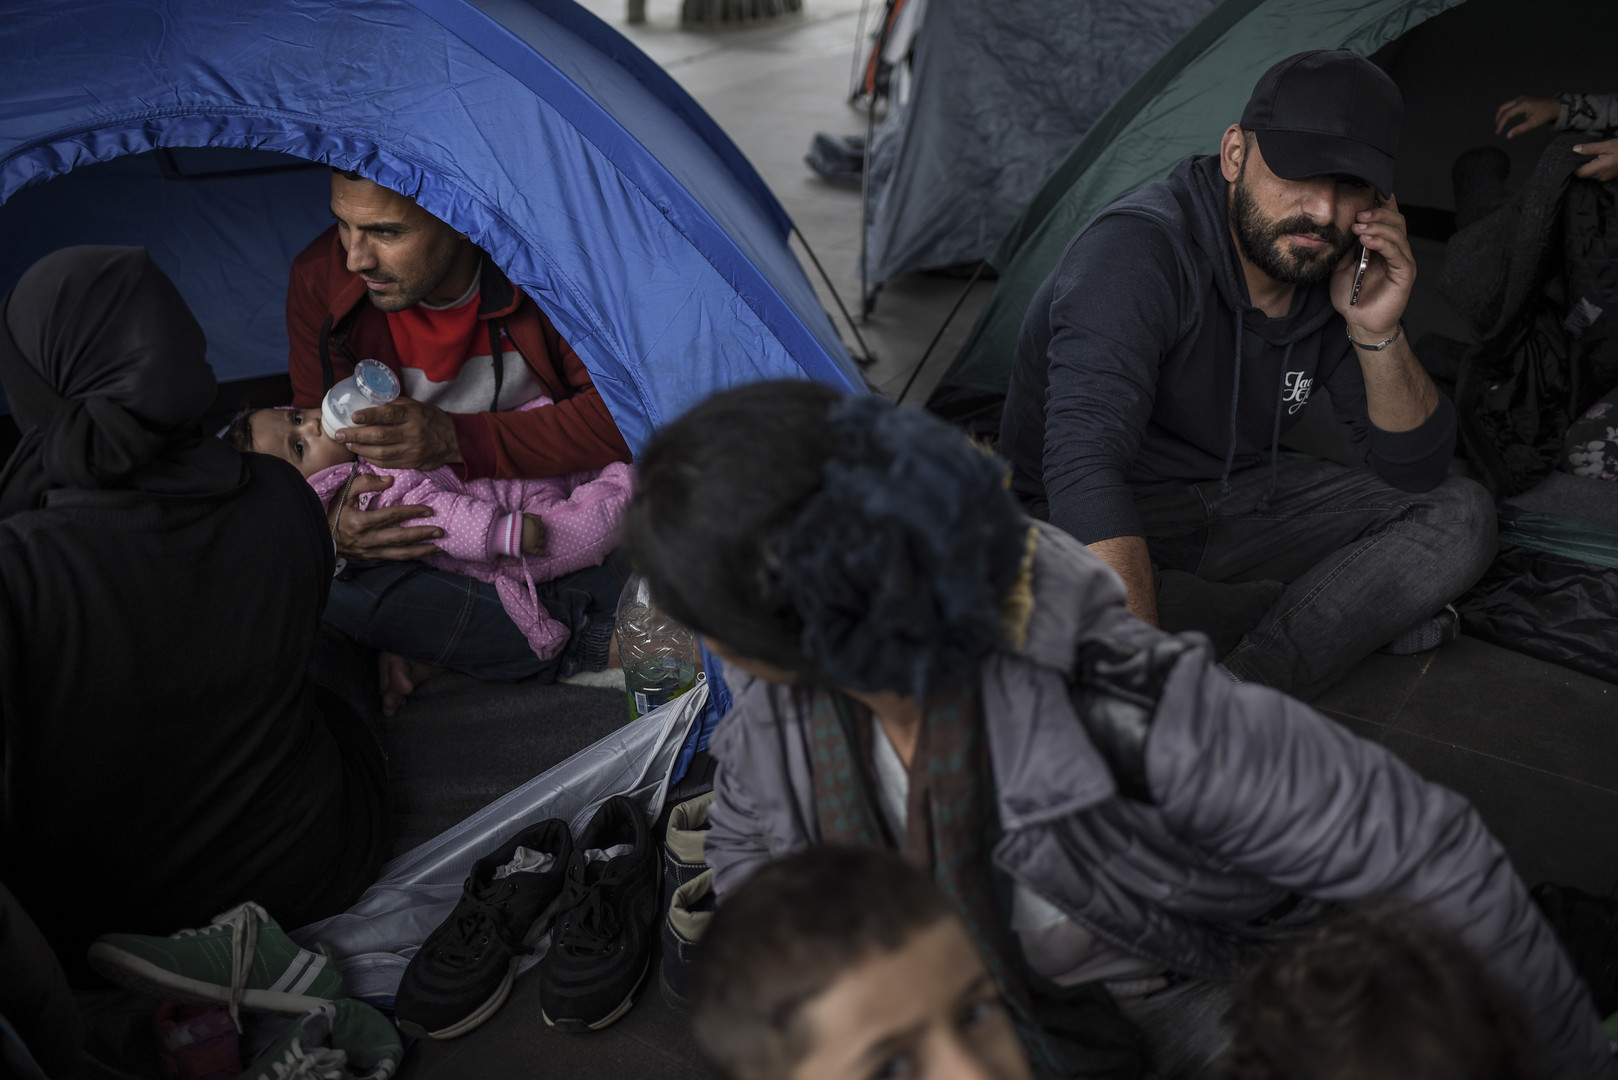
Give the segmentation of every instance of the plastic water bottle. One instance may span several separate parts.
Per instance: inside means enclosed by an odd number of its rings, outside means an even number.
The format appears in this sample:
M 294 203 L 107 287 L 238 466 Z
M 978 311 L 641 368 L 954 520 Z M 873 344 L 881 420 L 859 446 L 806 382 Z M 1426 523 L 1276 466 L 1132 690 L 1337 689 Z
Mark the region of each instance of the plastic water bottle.
M 399 397 L 401 388 L 398 376 L 384 364 L 374 359 L 361 359 L 356 365 L 353 374 L 337 383 L 328 391 L 323 400 L 321 414 L 322 429 L 328 438 L 334 438 L 338 430 L 354 426 L 353 413 L 375 406 L 387 404 Z
M 699 652 L 695 635 L 688 629 L 656 608 L 651 601 L 649 587 L 643 575 L 633 575 L 622 590 L 616 613 L 616 630 L 627 690 L 631 720 L 636 719 L 685 692 L 694 685 Z

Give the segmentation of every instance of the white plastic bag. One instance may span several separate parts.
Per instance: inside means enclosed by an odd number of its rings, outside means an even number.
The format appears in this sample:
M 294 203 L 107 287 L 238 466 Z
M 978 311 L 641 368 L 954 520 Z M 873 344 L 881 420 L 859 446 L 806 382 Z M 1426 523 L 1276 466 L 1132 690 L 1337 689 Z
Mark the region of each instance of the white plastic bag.
M 550 769 L 435 838 L 385 864 L 378 880 L 348 911 L 295 930 L 291 935 L 304 946 L 326 945 L 337 961 L 349 996 L 391 1000 L 409 960 L 425 938 L 452 912 L 474 862 L 526 827 L 556 816 L 566 820 L 577 837 L 606 799 L 622 794 L 638 801 L 650 821 L 660 814 L 674 761 L 708 698 L 707 680 L 700 674 L 695 687 Z M 541 958 L 549 939 L 543 939 L 519 969 L 526 970 Z

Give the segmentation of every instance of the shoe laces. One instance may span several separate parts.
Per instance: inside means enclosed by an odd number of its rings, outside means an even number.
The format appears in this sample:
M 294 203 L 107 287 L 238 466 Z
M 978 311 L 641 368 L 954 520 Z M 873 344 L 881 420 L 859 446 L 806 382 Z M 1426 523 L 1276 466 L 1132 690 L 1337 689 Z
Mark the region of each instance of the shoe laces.
M 568 882 L 567 917 L 557 947 L 576 953 L 604 953 L 619 937 L 620 923 L 616 909 L 607 900 L 602 888 L 603 882 L 598 876 L 593 882 L 587 865 L 577 865 Z
M 268 1076 L 276 1080 L 346 1080 L 347 1053 L 341 1049 L 319 1046 L 304 1049 L 300 1040 L 293 1038 L 282 1059 L 271 1063 Z
M 441 955 L 452 964 L 467 965 L 477 962 L 491 935 L 518 953 L 533 951 L 512 930 L 508 913 L 510 896 L 516 891 L 516 884 L 508 878 L 478 891 L 469 884 L 454 912 L 454 940 L 441 947 Z
M 208 927 L 182 930 L 171 936 L 177 939 L 212 933 L 220 929 L 229 928 L 231 935 L 231 961 L 232 967 L 228 1010 L 239 1034 L 242 1030 L 239 1014 L 239 1005 L 256 951 L 260 923 L 268 918 L 267 910 L 255 903 L 246 902 L 216 917 Z

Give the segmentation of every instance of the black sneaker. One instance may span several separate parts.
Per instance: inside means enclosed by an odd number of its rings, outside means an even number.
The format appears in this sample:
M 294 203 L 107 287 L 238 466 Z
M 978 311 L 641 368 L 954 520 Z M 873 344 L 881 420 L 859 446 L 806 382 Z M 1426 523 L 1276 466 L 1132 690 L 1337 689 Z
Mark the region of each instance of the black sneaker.
M 647 821 L 633 801 L 616 795 L 601 807 L 576 845 L 568 873 L 567 895 L 549 949 L 540 964 L 540 999 L 546 1023 L 568 1031 L 600 1030 L 629 1010 L 647 971 L 659 912 L 660 869 Z
M 409 964 L 396 994 L 395 1015 L 399 1027 L 412 1036 L 445 1039 L 462 1035 L 483 1023 L 506 1001 L 522 957 L 532 952 L 531 946 L 553 924 L 575 849 L 566 821 L 551 819 L 528 828 L 475 864 L 459 902 L 446 921 L 431 933 Z
M 695 951 L 716 909 L 712 870 L 708 869 L 675 890 L 662 926 L 662 959 L 660 967 L 660 982 L 665 1001 L 677 1011 L 690 1012 L 690 972 Z
M 1458 638 L 1460 633 L 1460 616 L 1453 605 L 1446 605 L 1443 609 L 1430 618 L 1421 621 L 1409 628 L 1379 651 L 1395 655 L 1412 655 L 1434 649 Z

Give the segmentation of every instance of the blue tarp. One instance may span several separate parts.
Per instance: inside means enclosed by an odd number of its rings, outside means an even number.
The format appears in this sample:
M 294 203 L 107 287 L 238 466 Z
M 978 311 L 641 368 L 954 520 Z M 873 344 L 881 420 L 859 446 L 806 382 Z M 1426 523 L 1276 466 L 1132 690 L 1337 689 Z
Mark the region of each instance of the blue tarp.
M 755 171 L 694 100 L 624 38 L 569 0 L 145 0 L 0 0 L 0 51 L 8 67 L 0 88 L 0 290 L 42 253 L 71 242 L 143 243 L 180 285 L 208 331 L 212 358 L 223 381 L 285 371 L 284 290 L 289 260 L 328 223 L 326 164 L 352 170 L 411 197 L 477 243 L 545 309 L 585 362 L 631 447 L 639 448 L 654 428 L 719 387 L 766 377 L 809 377 L 857 388 L 862 383 L 789 247 L 790 221 Z

